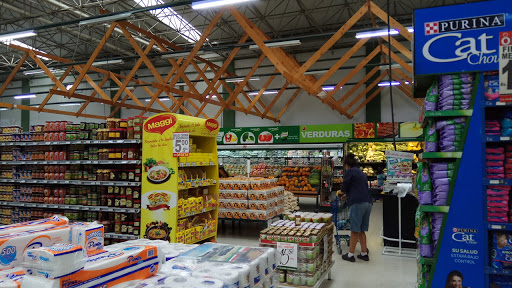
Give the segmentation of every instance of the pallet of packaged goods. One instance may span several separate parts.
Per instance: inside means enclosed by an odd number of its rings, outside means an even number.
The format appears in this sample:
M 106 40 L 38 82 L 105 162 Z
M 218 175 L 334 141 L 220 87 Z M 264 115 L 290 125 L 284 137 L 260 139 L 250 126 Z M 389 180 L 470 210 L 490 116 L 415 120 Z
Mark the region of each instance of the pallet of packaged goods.
M 326 278 L 330 278 L 330 272 L 334 262 L 332 258 L 334 245 L 334 225 L 332 222 L 332 214 L 328 213 L 296 213 L 287 215 L 287 219 L 278 221 L 260 232 L 260 246 L 270 248 L 278 249 L 279 256 L 277 263 L 277 268 L 279 272 L 280 287 L 319 287 Z M 297 267 L 287 266 L 287 262 L 281 257 L 286 257 L 279 254 L 279 248 L 283 245 L 279 243 L 290 243 L 297 246 Z

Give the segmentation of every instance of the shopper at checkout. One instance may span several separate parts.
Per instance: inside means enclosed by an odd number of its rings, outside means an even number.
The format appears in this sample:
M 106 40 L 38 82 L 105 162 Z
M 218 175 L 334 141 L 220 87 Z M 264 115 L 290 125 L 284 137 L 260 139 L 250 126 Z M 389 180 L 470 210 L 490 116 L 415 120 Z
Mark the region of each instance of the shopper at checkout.
M 356 262 L 354 255 L 356 246 L 359 241 L 361 248 L 361 253 L 356 257 L 364 261 L 369 261 L 366 234 L 369 228 L 369 223 L 372 206 L 372 197 L 368 188 L 368 181 L 367 176 L 358 166 L 358 162 L 354 154 L 350 153 L 345 158 L 343 164 L 345 169 L 342 187 L 342 199 L 345 199 L 350 208 L 349 216 L 351 232 L 349 252 L 341 256 L 345 261 Z

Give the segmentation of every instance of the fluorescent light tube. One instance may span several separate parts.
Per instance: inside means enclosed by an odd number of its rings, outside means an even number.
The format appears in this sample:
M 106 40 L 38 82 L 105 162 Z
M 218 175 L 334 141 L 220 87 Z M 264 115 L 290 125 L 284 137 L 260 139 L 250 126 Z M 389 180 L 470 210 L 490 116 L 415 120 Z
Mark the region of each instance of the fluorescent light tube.
M 7 111 L 9 109 L 5 108 L 0 108 L 0 111 Z
M 14 99 L 24 99 L 35 98 L 37 97 L 36 94 L 24 94 L 15 96 L 14 95 Z
M 314 70 L 312 71 L 308 71 L 303 74 L 305 75 L 321 75 L 326 73 L 330 70 Z
M 66 86 L 66 90 L 68 90 L 72 88 L 73 86 L 73 84 L 69 84 L 67 85 Z
M 107 65 L 119 64 L 123 63 L 123 60 L 121 59 L 117 59 L 115 60 L 109 60 L 94 62 L 93 61 L 92 66 L 96 66 Z
M 288 41 L 277 42 L 269 43 L 265 43 L 265 44 L 268 48 L 287 47 L 297 46 L 301 45 L 301 41 L 299 40 L 290 40 Z M 249 49 L 253 50 L 257 50 L 260 49 L 258 45 L 251 45 L 250 44 Z
M 132 12 L 126 12 L 120 14 L 97 18 L 84 20 L 79 22 L 79 25 L 85 25 L 103 22 L 106 22 L 118 20 L 125 19 L 131 16 L 132 14 Z
M 183 86 L 187 86 L 187 83 L 183 82 L 179 82 L 174 85 L 178 87 Z
M 381 87 L 384 86 L 396 86 L 400 85 L 400 82 L 396 81 L 392 81 L 390 85 L 390 82 L 388 81 L 384 82 L 377 83 L 379 84 L 377 85 Z M 403 82 L 406 84 L 409 84 L 409 82 L 407 81 Z
M 206 59 L 211 59 L 218 58 L 222 57 L 218 54 L 216 53 L 210 53 L 206 54 L 202 54 L 201 57 L 201 58 Z
M 171 99 L 168 98 L 157 98 L 161 101 L 167 101 Z M 145 99 L 145 102 L 149 102 L 153 99 Z
M 336 86 L 323 86 L 322 89 L 324 91 L 330 91 L 335 90 Z M 342 88 L 343 87 L 339 88 L 342 89 Z
M 262 95 L 266 95 L 275 94 L 279 93 L 279 91 L 275 90 L 267 90 L 263 92 Z M 255 96 L 259 94 L 259 92 L 249 92 L 248 95 L 251 96 Z
M 112 91 L 115 91 L 120 90 L 120 87 L 114 87 L 109 89 Z M 128 86 L 124 88 L 127 88 L 125 89 L 131 90 L 135 88 L 136 87 L 130 86 Z
M 34 69 L 36 70 L 31 70 L 23 71 L 23 74 L 26 75 L 34 75 L 46 73 L 41 69 Z M 63 74 L 64 72 L 63 70 L 53 69 L 48 69 L 54 74 Z
M 80 106 L 83 104 L 79 103 L 67 103 L 63 104 L 60 104 L 60 106 Z
M 192 3 L 192 8 L 195 9 L 205 9 L 217 7 L 225 5 L 230 5 L 239 4 L 241 3 L 253 1 L 254 0 L 205 0 L 203 1 L 197 1 Z
M 166 54 L 161 56 L 162 59 L 177 58 L 179 58 L 187 56 L 191 53 L 191 51 L 187 51 L 185 52 L 179 52 L 170 54 Z M 196 54 L 196 56 L 198 56 L 204 54 L 204 51 L 198 51 Z
M 0 35 L 0 41 L 7 41 L 22 38 L 34 36 L 38 35 L 33 31 L 35 30 L 30 30 L 28 31 L 23 31 L 12 33 L 7 34 L 3 35 Z
M 359 39 L 362 38 L 368 38 L 382 36 L 388 35 L 388 29 L 381 29 L 383 30 L 378 30 L 363 32 L 356 33 L 356 35 L 355 37 Z M 391 29 L 389 32 L 390 35 L 395 35 L 399 34 L 399 31 L 395 29 Z M 415 30 L 411 27 L 410 27 L 406 29 L 411 33 Z
M 217 99 L 219 98 L 215 95 L 206 95 L 206 98 L 209 99 Z
M 243 80 L 246 78 L 242 77 L 238 77 L 240 78 L 235 78 L 225 79 L 225 82 L 229 83 L 233 83 L 245 81 Z M 258 81 L 261 79 L 258 77 L 252 77 L 248 80 L 251 81 Z
M 388 70 L 389 68 L 389 64 L 384 64 L 380 66 L 379 69 L 382 70 Z M 403 67 L 399 64 L 392 64 L 391 66 L 392 70 L 394 68 L 401 68 Z M 411 64 L 410 62 L 409 64 Z

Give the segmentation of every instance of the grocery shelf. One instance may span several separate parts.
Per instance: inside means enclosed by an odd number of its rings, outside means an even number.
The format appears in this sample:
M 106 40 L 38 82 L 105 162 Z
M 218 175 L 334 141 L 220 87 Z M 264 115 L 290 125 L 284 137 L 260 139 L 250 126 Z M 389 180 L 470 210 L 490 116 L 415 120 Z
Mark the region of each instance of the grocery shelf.
M 139 139 L 124 139 L 120 140 L 87 140 L 65 141 L 58 141 L 24 142 L 19 141 L 13 142 L 0 142 L 0 146 L 38 146 L 59 145 L 82 145 L 86 144 L 87 145 L 96 144 L 100 145 L 123 144 L 140 144 L 142 141 Z
M 417 260 L 418 260 L 420 264 L 426 265 L 430 265 L 429 266 L 434 264 L 435 263 L 435 259 L 434 258 L 430 258 L 418 257 Z
M 59 160 L 57 161 L 0 161 L 0 165 L 77 165 L 81 164 L 100 165 L 118 165 L 135 164 L 140 165 L 142 161 L 138 160 Z
M 76 185 L 97 186 L 95 185 L 116 186 L 141 186 L 141 182 L 133 182 L 111 181 L 93 181 L 71 180 L 51 180 L 29 179 L 0 179 L 0 183 L 6 183 L 29 184 L 49 184 Z
M 485 224 L 487 225 L 488 230 L 499 230 L 512 231 L 512 223 L 503 223 L 489 222 Z
M 473 112 L 473 110 L 447 110 L 445 111 L 425 111 L 425 118 L 443 117 L 447 117 L 466 116 L 472 116 Z
M 15 202 L 0 201 L 0 206 L 22 207 L 33 208 L 37 208 L 60 209 L 74 210 L 85 211 L 98 211 L 107 212 L 128 213 L 139 213 L 141 209 L 129 208 L 110 207 L 104 206 L 90 206 L 74 205 L 52 204 L 35 203 Z
M 182 216 L 177 219 L 181 219 L 197 215 L 208 212 L 216 210 L 217 207 L 211 207 L 213 208 L 202 209 L 201 211 L 191 212 L 186 213 L 185 216 Z
M 425 153 L 421 153 L 419 158 L 422 159 L 453 159 L 462 158 L 462 156 L 463 152 L 423 152 Z
M 484 179 L 483 181 L 484 185 L 508 185 L 512 186 L 512 179 Z
M 128 240 L 135 240 L 140 238 L 140 237 L 136 235 L 124 234 L 106 233 L 104 235 L 105 238 L 115 239 Z
M 494 107 L 511 106 L 512 104 L 512 102 L 504 102 L 496 101 L 498 102 L 490 101 L 485 101 L 485 106 L 488 107 Z
M 186 243 L 189 244 L 193 244 L 204 241 L 210 238 L 216 237 L 216 234 L 212 234 L 210 235 L 205 237 L 201 239 L 195 241 L 191 243 Z
M 425 212 L 433 212 L 448 213 L 449 211 L 450 206 L 443 206 L 425 205 L 420 205 L 420 211 Z
M 512 276 L 512 270 L 510 269 L 501 269 L 487 266 L 484 268 L 484 272 L 485 274 L 494 275 L 507 275 Z
M 179 165 L 180 168 L 193 167 L 210 166 L 215 166 L 218 165 L 214 162 L 205 163 L 189 162 L 180 162 Z
M 512 137 L 503 136 L 495 135 L 486 135 L 484 139 L 485 139 L 486 142 L 508 142 L 512 141 Z

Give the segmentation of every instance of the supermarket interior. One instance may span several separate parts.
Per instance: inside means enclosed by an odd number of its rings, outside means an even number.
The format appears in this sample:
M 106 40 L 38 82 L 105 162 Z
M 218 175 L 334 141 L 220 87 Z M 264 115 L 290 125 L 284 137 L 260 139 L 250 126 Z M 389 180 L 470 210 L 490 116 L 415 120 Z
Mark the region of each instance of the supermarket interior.
M 512 288 L 512 6 L 509 0 L 446 0 L 440 1 L 390 0 L 329 1 L 275 0 L 21 0 L 0 2 L 0 288 L 136 288 L 149 287 L 226 288 L 347 287 L 460 288 L 469 287 Z

